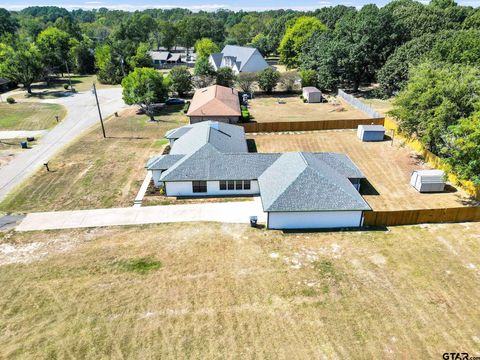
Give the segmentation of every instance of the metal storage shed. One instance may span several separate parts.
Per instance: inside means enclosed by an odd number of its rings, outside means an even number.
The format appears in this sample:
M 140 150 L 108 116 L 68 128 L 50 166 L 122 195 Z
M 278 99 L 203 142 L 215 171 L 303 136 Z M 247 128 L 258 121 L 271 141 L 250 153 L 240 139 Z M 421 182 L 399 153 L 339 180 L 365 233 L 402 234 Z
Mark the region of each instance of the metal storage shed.
M 384 126 L 380 125 L 359 125 L 357 129 L 357 137 L 363 141 L 383 141 L 385 133 L 385 129 Z
M 304 87 L 302 91 L 302 92 L 304 99 L 306 99 L 308 103 L 320 103 L 322 99 L 322 94 L 320 90 L 315 87 Z
M 440 192 L 444 191 L 445 183 L 445 173 L 441 170 L 419 170 L 413 172 L 411 178 L 410 183 L 414 188 L 420 192 Z

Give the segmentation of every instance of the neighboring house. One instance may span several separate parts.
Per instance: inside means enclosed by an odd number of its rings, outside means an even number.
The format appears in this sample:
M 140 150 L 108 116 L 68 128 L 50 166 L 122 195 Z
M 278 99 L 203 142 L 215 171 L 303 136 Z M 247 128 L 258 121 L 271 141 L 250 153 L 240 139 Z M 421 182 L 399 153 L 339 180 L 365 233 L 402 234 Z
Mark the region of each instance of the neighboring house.
M 234 89 L 217 85 L 213 85 L 206 88 L 197 89 L 195 92 L 186 115 L 190 118 L 190 123 L 193 124 L 199 122 L 210 120 L 227 123 L 237 123 L 239 120 L 241 115 L 241 111 L 238 91 Z
M 261 71 L 269 67 L 269 66 L 261 54 L 256 48 L 231 45 L 226 45 L 223 49 L 221 53 L 210 54 L 209 61 L 216 71 L 217 70 L 222 67 L 230 67 L 236 75 L 241 72 L 256 72 Z
M 149 160 L 146 167 L 151 172 L 155 187 L 164 187 L 166 196 L 184 197 L 199 196 L 249 196 L 260 195 L 264 211 L 268 214 L 267 227 L 271 229 L 360 227 L 363 222 L 363 212 L 371 209 L 359 193 L 361 179 L 365 178 L 363 174 L 346 155 L 333 153 L 249 153 L 243 127 L 219 122 L 207 121 L 170 130 L 166 135 L 171 145 L 170 154 L 157 156 Z
M 185 62 L 182 60 L 182 54 L 178 53 L 172 53 L 168 51 L 150 51 L 149 53 L 152 59 L 153 65 L 156 68 L 162 68 L 166 66 L 164 65 L 170 65 L 181 64 Z

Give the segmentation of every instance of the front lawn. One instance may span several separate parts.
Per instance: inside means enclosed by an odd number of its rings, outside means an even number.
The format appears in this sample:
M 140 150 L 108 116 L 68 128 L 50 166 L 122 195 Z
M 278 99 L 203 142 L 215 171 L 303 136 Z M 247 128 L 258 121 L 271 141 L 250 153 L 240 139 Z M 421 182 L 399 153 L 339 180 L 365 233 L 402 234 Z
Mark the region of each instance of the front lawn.
M 0 233 L 0 358 L 5 359 L 352 359 L 441 359 L 444 352 L 468 352 L 470 356 L 480 356 L 480 289 L 478 285 L 480 262 L 480 223 L 395 227 L 388 231 L 354 232 L 292 233 L 259 230 L 236 224 L 179 223 L 137 227 L 122 227 L 24 233 Z
M 162 152 L 166 142 L 160 141 L 167 130 L 186 124 L 187 118 L 181 111 L 181 106 L 172 106 L 163 111 L 157 118 L 159 122 L 150 122 L 147 116 L 135 114 L 136 109 L 131 108 L 121 113 L 119 117 L 112 117 L 105 122 L 107 138 L 103 139 L 99 125 L 67 147 L 49 162 L 51 173 L 42 168 L 11 193 L 0 205 L 0 210 L 8 212 L 60 210 L 132 206 L 134 198 L 146 174 L 145 163 L 152 156 Z
M 30 102 L 18 102 L 13 104 L 4 103 L 0 103 L 0 131 L 5 130 L 38 130 L 49 129 L 57 124 L 55 116 L 59 116 L 59 122 L 66 116 L 66 110 L 62 105 Z

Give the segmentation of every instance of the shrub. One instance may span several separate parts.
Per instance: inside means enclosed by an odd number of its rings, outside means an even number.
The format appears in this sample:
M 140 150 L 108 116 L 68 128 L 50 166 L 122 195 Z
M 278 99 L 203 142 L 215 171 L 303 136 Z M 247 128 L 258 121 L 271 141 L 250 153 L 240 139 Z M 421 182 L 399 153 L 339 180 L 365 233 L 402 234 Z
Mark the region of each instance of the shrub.
M 250 117 L 250 113 L 249 113 L 248 109 L 242 109 L 242 120 L 245 121 L 249 121 Z
M 304 99 L 303 95 L 300 95 L 299 98 L 303 100 Z
M 306 103 L 307 103 L 307 99 L 303 98 L 303 102 Z
M 14 104 L 16 102 L 14 98 L 12 97 L 8 97 L 6 100 L 8 104 Z
M 64 84 L 63 86 L 65 90 L 68 90 L 69 89 L 69 85 L 68 84 Z

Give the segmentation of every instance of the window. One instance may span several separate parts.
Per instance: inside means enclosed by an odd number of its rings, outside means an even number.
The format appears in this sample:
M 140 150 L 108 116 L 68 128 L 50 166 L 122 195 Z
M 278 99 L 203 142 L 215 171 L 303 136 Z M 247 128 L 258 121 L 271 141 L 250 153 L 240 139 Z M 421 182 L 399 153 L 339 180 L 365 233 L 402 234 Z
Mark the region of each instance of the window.
M 231 180 L 225 181 L 227 180 L 223 180 L 219 182 L 220 190 L 251 190 L 251 181 L 249 180 Z
M 205 181 L 193 181 L 192 183 L 193 193 L 206 193 L 207 191 L 207 182 Z

